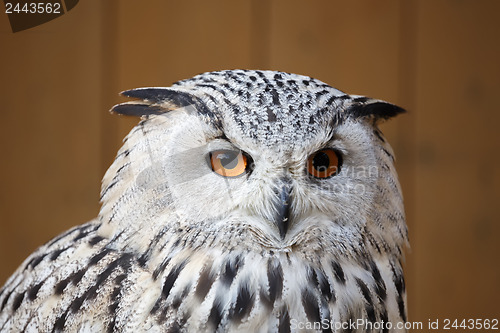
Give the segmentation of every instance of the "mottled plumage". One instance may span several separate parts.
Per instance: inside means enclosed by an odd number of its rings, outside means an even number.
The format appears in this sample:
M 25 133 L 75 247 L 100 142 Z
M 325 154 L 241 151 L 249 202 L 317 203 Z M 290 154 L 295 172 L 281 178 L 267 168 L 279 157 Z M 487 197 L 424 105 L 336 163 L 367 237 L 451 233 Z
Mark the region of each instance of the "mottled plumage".
M 42 246 L 26 260 L 0 291 L 0 332 L 32 331 L 202 332 L 299 332 L 306 331 L 365 332 L 399 331 L 397 324 L 406 320 L 404 279 L 400 262 L 407 235 L 401 192 L 394 167 L 392 150 L 377 127 L 377 122 L 403 112 L 400 108 L 382 101 L 346 94 L 312 78 L 282 72 L 234 70 L 201 74 L 167 88 L 146 88 L 127 91 L 122 94 L 136 100 L 113 107 L 115 113 L 142 116 L 142 120 L 127 137 L 115 160 L 104 177 L 101 195 L 102 207 L 96 219 L 68 231 Z

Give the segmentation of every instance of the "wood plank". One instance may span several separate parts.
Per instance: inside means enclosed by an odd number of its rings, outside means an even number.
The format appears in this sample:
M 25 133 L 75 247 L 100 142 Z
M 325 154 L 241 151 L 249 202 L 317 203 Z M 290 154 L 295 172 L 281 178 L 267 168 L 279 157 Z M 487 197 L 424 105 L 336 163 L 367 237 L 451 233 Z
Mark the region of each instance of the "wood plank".
M 497 100 L 500 87 L 500 45 L 498 41 L 500 26 L 497 16 L 500 11 L 500 2 L 494 1 L 421 1 L 418 7 L 418 29 L 416 102 L 418 109 L 416 120 L 418 156 L 416 179 L 416 224 L 414 230 L 413 250 L 415 258 L 415 278 L 418 282 L 417 287 L 412 293 L 416 300 L 413 319 L 426 320 L 430 318 L 498 318 L 497 298 L 500 293 L 500 267 L 497 263 L 500 246 L 496 236 L 500 231 L 496 206 L 499 198 L 500 181 L 498 126 L 500 119 Z
M 322 0 L 307 2 L 296 0 L 278 0 L 272 2 L 271 65 L 273 69 L 288 71 L 313 76 L 350 93 L 370 95 L 397 102 L 398 82 L 399 30 L 399 6 L 397 1 L 371 2 L 345 2 Z
M 250 43 L 252 23 L 251 15 L 252 11 L 251 2 L 220 0 L 205 2 L 179 1 L 166 1 L 162 0 L 148 1 L 146 5 L 140 1 L 119 1 L 119 14 L 117 43 L 118 55 L 118 91 L 147 86 L 169 86 L 175 81 L 188 78 L 200 73 L 208 71 L 250 67 L 251 63 Z M 120 141 L 138 120 L 122 117 L 118 137 Z
M 0 206 L 0 285 L 6 279 L 29 253 L 44 242 L 71 226 L 85 222 L 97 215 L 100 181 L 100 114 L 103 110 L 100 97 L 100 24 L 99 1 L 85 1 L 66 14 L 43 25 L 14 34 L 10 30 L 6 15 L 0 15 L 0 43 L 2 47 L 0 69 L 2 80 L 0 80 L 2 115 L 0 135 L 0 148 L 2 152 Z

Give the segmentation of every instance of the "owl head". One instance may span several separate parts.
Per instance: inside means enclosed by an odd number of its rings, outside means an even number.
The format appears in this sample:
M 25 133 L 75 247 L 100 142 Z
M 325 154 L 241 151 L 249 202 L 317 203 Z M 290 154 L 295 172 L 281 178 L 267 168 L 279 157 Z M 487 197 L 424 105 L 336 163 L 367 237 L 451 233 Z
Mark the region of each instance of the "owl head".
M 399 254 L 407 238 L 401 192 L 394 166 L 393 152 L 377 127 L 379 122 L 403 112 L 402 108 L 379 100 L 346 94 L 320 81 L 309 77 L 274 71 L 230 70 L 202 74 L 165 88 L 142 88 L 125 91 L 123 95 L 136 100 L 115 106 L 112 111 L 124 115 L 141 116 L 142 120 L 129 134 L 103 181 L 100 218 L 114 237 L 126 237 L 137 247 L 151 243 L 151 235 L 158 235 L 174 228 L 190 230 L 187 242 L 195 248 L 216 244 L 224 249 L 240 246 L 256 251 L 295 251 L 306 256 L 323 251 L 335 256 L 358 256 L 369 250 Z

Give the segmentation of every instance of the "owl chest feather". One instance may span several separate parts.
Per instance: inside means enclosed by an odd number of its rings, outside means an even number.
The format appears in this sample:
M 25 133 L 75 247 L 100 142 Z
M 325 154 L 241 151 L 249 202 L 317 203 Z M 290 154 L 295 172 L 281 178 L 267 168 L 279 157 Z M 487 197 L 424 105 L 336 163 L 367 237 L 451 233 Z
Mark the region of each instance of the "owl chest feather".
M 172 258 L 158 280 L 162 293 L 158 296 L 151 313 L 156 322 L 193 331 L 276 332 L 320 331 L 324 330 L 343 331 L 334 328 L 346 323 L 357 322 L 353 331 L 370 331 L 366 325 L 385 323 L 395 327 L 397 322 L 405 322 L 404 293 L 400 263 L 389 258 L 367 258 L 358 264 L 353 264 L 348 260 L 337 259 L 324 252 L 313 262 L 292 251 L 278 252 L 266 249 L 261 251 L 239 251 L 232 249 L 228 252 L 212 249 L 207 251 L 198 250 L 187 254 L 179 253 L 177 258 Z
M 28 328 L 50 331 L 140 331 L 163 332 L 171 331 L 202 332 L 288 332 L 317 331 L 356 321 L 356 331 L 367 331 L 364 324 L 405 321 L 404 290 L 400 264 L 387 258 L 368 259 L 360 264 L 334 259 L 324 252 L 314 264 L 293 252 L 257 251 L 211 248 L 186 248 L 181 240 L 174 240 L 158 247 L 158 253 L 141 254 L 113 249 L 113 242 L 98 235 L 98 225 L 94 223 L 77 227 L 59 239 L 43 247 L 26 261 L 19 276 L 28 278 L 10 280 L 0 294 L 0 324 L 6 327 L 14 322 Z

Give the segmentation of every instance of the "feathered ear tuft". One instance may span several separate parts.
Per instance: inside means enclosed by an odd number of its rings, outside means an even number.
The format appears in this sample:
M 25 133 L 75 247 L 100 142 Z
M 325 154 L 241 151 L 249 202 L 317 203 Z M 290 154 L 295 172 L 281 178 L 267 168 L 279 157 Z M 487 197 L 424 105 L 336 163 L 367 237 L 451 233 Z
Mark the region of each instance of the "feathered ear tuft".
M 121 115 L 132 116 L 137 116 L 139 117 L 163 113 L 169 111 L 162 107 L 149 104 L 145 104 L 138 102 L 127 102 L 123 103 L 113 106 L 110 112 L 116 113 Z
M 139 88 L 122 92 L 121 94 L 127 97 L 139 99 L 143 101 L 133 101 L 119 104 L 114 106 L 110 111 L 118 114 L 132 116 L 145 116 L 164 113 L 176 109 L 192 105 L 198 108 L 204 107 L 198 98 L 185 92 L 180 91 L 167 88 Z
M 385 120 L 393 117 L 401 113 L 407 112 L 406 110 L 400 107 L 390 103 L 383 101 L 375 99 L 364 97 L 355 97 L 354 95 L 352 100 L 348 106 L 346 113 L 353 118 L 372 117 L 376 120 Z

